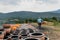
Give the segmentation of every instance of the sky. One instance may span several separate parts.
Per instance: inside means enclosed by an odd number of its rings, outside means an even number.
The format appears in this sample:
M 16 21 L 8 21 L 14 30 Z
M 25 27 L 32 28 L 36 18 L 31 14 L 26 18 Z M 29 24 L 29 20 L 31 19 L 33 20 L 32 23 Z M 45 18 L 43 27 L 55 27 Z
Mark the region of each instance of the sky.
M 0 12 L 6 13 L 16 11 L 28 11 L 37 12 L 41 12 L 52 11 L 60 9 L 60 0 L 0 0 Z

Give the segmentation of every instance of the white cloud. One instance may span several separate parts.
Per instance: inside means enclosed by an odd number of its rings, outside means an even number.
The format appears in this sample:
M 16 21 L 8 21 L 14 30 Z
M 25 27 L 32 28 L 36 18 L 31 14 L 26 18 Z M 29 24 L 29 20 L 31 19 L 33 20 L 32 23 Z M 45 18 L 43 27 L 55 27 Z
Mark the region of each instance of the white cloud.
M 40 12 L 47 11 L 51 11 L 55 10 L 60 9 L 60 0 L 0 0 L 0 12 L 6 12 L 19 11 L 29 11 Z

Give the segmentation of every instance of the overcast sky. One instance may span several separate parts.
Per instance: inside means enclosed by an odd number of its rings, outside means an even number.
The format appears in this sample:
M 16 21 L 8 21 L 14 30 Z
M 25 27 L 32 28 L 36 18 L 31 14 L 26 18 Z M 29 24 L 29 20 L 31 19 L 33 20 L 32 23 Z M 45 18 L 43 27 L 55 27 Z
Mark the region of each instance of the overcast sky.
M 8 12 L 19 11 L 27 11 L 40 12 L 51 11 L 60 9 L 60 0 L 0 0 L 0 12 L 4 12 L 4 13 Z

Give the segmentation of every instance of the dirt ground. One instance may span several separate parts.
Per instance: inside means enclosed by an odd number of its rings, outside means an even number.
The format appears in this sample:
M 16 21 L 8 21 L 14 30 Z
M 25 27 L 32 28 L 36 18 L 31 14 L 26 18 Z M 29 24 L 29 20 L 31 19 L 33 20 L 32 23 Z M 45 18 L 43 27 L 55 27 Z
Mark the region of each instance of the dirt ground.
M 40 30 L 44 33 L 45 33 L 48 38 L 49 36 L 49 40 L 60 40 L 60 27 L 56 27 L 51 25 L 51 22 L 49 25 L 49 22 L 47 26 L 47 24 L 43 24 L 41 29 Z M 38 27 L 37 23 L 32 23 L 32 25 L 35 25 L 33 26 Z

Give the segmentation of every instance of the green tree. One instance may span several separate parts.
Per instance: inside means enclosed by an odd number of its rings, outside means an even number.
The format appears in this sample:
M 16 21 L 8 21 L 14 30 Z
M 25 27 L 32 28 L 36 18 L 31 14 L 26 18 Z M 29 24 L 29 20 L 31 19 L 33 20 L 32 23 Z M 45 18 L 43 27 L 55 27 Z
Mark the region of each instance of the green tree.
M 47 18 L 43 18 L 44 21 L 48 21 L 50 19 Z
M 50 18 L 57 21 L 57 18 L 55 17 Z

